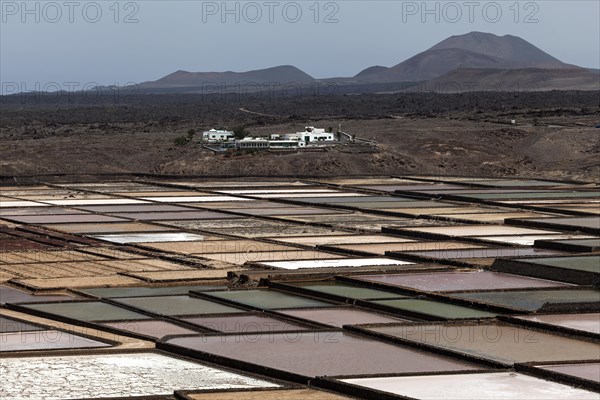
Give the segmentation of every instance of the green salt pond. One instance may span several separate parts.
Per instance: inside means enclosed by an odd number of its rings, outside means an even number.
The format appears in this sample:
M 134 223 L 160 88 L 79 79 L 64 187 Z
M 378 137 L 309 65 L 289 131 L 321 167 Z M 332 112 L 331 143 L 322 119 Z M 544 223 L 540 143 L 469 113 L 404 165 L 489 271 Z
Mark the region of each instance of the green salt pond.
M 209 296 L 224 300 L 232 301 L 241 304 L 255 308 L 262 309 L 303 308 L 312 307 L 330 307 L 335 305 L 333 304 L 296 295 L 288 294 L 271 290 L 242 290 L 240 291 L 220 291 L 207 293 Z

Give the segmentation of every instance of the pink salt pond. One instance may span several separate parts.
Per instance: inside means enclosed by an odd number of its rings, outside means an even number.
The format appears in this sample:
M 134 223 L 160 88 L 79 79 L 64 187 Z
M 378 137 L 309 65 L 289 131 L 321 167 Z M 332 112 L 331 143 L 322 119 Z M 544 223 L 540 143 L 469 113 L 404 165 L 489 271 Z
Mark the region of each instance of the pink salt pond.
M 450 291 L 513 289 L 518 288 L 540 288 L 573 286 L 569 284 L 547 280 L 488 271 L 466 271 L 462 272 L 441 272 L 400 274 L 362 275 L 356 277 L 357 279 L 386 284 L 393 286 L 405 287 L 429 292 Z

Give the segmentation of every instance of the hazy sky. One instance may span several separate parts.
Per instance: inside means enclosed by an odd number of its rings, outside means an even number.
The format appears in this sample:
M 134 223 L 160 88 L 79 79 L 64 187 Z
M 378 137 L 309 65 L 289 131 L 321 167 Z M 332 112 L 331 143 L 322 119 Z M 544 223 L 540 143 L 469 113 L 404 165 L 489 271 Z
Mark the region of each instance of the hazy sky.
M 95 84 L 124 84 L 157 79 L 178 69 L 193 71 L 242 71 L 284 64 L 294 65 L 315 77 L 350 76 L 371 65 L 392 66 L 422 51 L 449 36 L 475 31 L 517 35 L 565 62 L 593 68 L 600 68 L 600 1 L 459 1 L 455 2 L 365 1 L 258 1 L 254 2 L 170 1 L 89 1 L 69 0 L 30 2 L 0 0 L 0 82 L 17 82 L 27 90 L 34 90 L 36 83 L 43 86 L 55 81 L 60 86 Z

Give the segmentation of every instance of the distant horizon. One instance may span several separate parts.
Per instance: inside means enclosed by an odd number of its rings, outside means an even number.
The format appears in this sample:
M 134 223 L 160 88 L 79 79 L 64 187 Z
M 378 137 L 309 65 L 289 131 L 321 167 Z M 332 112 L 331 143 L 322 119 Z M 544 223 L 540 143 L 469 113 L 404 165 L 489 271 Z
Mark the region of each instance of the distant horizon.
M 23 94 L 41 92 L 78 92 L 82 89 L 86 90 L 93 89 L 97 87 L 123 87 L 134 86 L 154 82 L 171 75 L 182 72 L 194 74 L 198 73 L 211 74 L 233 73 L 240 74 L 257 71 L 261 71 L 285 67 L 294 68 L 308 75 L 317 82 L 335 79 L 349 79 L 353 78 L 358 74 L 371 67 L 378 67 L 391 68 L 425 51 L 439 43 L 449 38 L 457 36 L 463 36 L 476 33 L 490 34 L 501 38 L 508 36 L 516 37 L 522 39 L 544 51 L 545 50 L 528 41 L 524 38 L 510 33 L 500 34 L 494 34 L 490 32 L 474 31 L 470 31 L 445 37 L 416 53 L 408 56 L 406 59 L 400 60 L 389 66 L 378 64 L 369 65 L 351 75 L 345 76 L 340 74 L 324 77 L 316 77 L 296 65 L 288 64 L 267 65 L 262 67 L 258 67 L 253 69 L 239 70 L 229 68 L 219 71 L 215 70 L 209 71 L 196 71 L 190 70 L 176 69 L 150 80 L 134 82 L 128 82 L 125 84 L 98 84 L 93 86 L 90 84 L 84 87 L 79 87 L 72 83 L 68 83 L 66 87 L 61 87 L 51 84 L 44 88 L 40 86 L 31 88 L 25 85 L 26 91 L 14 91 L 15 85 L 9 86 L 11 93 L 5 91 L 5 81 L 2 81 L 2 86 L 0 89 L 0 95 L 11 94 Z M 573 66 L 600 72 L 600 68 L 590 68 L 573 64 L 560 59 L 560 61 Z M 521 69 L 536 69 L 540 67 L 525 67 Z M 293 80 L 288 83 L 294 83 Z M 554 55 L 547 53 L 551 56 Z
M 355 76 L 366 69 L 373 67 L 381 67 L 390 68 L 428 49 L 430 47 L 422 49 L 422 51 L 390 65 L 376 64 L 370 64 L 359 70 L 354 74 L 346 76 L 345 75 L 327 76 L 316 77 L 305 70 L 293 64 L 285 63 L 276 64 L 250 69 L 241 70 L 243 69 L 205 70 L 194 70 L 176 69 L 166 74 L 155 79 L 156 80 L 177 72 L 202 73 L 222 73 L 226 72 L 239 73 L 244 73 L 248 72 L 288 66 L 297 68 L 302 71 L 308 74 L 316 80 L 325 79 L 329 79 L 339 77 L 344 77 L 349 78 Z M 499 37 L 510 36 L 519 37 L 522 39 L 527 40 L 527 39 L 510 33 L 500 34 L 495 34 L 490 32 L 476 31 L 469 31 L 461 34 L 451 35 L 443 38 L 439 41 L 433 44 L 432 46 L 444 40 L 453 36 L 459 36 L 471 33 L 489 33 Z M 567 64 L 571 64 L 577 67 L 588 69 L 600 70 L 600 58 L 598 66 L 594 67 L 590 67 L 579 65 L 564 60 L 558 59 Z M 543 51 L 545 51 L 543 48 L 539 48 Z M 535 46 L 535 43 L 530 43 Z M 552 56 L 554 54 L 548 53 Z
M 600 70 L 600 5 L 597 1 L 578 0 L 567 2 L 477 2 L 473 9 L 465 8 L 462 3 L 359 1 L 317 3 L 293 2 L 274 2 L 276 11 L 264 9 L 261 2 L 196 2 L 176 1 L 165 3 L 160 1 L 118 2 L 118 9 L 106 3 L 82 2 L 73 10 L 47 8 L 48 3 L 3 1 L 0 34 L 0 83 L 13 82 L 24 85 L 26 91 L 34 90 L 36 86 L 57 82 L 59 86 L 91 83 L 103 86 L 131 84 L 157 80 L 178 70 L 193 72 L 251 71 L 282 65 L 293 65 L 318 80 L 336 77 L 352 77 L 366 68 L 377 65 L 391 67 L 425 50 L 448 37 L 474 31 L 487 32 L 500 36 L 511 35 L 520 37 L 565 63 Z

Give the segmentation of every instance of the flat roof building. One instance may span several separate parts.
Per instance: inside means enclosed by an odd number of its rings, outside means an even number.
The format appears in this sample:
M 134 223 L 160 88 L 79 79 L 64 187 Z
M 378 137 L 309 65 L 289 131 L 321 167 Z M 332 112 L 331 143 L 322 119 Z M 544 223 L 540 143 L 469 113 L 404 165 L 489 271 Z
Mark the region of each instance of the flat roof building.
M 223 141 L 227 141 L 234 138 L 235 136 L 234 132 L 225 130 L 220 130 L 213 129 L 203 132 L 202 137 L 203 141 L 214 142 Z

